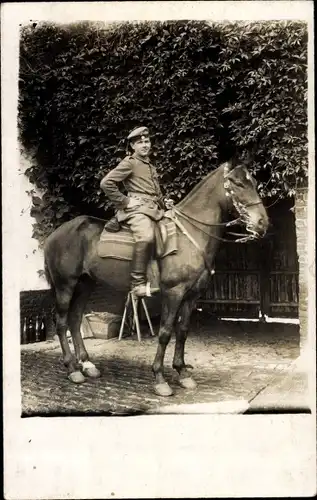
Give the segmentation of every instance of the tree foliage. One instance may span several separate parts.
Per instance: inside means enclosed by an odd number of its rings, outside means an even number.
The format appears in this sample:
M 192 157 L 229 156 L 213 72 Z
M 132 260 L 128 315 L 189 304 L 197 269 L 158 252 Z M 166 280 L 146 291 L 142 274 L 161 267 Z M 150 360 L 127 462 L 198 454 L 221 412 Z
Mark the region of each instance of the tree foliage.
M 242 158 L 251 150 L 254 154 L 253 172 L 258 179 L 261 196 L 292 195 L 297 184 L 307 178 L 307 34 L 305 24 L 294 22 L 216 24 L 216 23 L 182 21 L 178 22 L 125 23 L 108 25 L 83 23 L 68 25 L 57 25 L 45 23 L 24 26 L 21 31 L 19 120 L 20 138 L 23 148 L 34 160 L 26 173 L 32 183 L 45 192 L 42 200 L 34 199 L 33 214 L 37 216 L 35 235 L 40 241 L 60 223 L 80 213 L 104 217 L 111 214 L 111 207 L 99 187 L 102 176 L 117 164 L 125 154 L 125 138 L 130 129 L 143 123 L 150 128 L 153 136 L 153 149 L 163 190 L 176 200 L 182 198 L 201 177 L 237 151 Z

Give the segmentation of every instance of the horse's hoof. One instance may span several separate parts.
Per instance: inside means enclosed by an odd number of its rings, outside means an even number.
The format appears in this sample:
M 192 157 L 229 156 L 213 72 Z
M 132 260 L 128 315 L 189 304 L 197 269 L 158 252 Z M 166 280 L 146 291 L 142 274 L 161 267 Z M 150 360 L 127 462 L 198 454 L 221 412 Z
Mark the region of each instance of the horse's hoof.
M 169 384 L 165 382 L 166 383 L 161 383 L 154 385 L 154 390 L 157 395 L 165 397 L 174 395 L 173 394 L 173 391 Z
M 87 361 L 82 363 L 82 371 L 84 375 L 90 378 L 99 378 L 101 375 L 100 371 L 98 370 L 94 364 L 89 361 Z
M 101 374 L 101 372 L 95 367 L 91 368 L 85 369 L 83 373 L 90 378 L 100 378 Z
M 193 378 L 189 377 L 185 377 L 187 378 L 181 378 L 179 379 L 179 383 L 181 386 L 182 387 L 186 389 L 194 389 L 197 387 L 197 383 L 195 382 Z
M 72 382 L 78 384 L 85 382 L 85 378 L 83 374 L 79 371 L 74 371 L 76 372 L 73 372 L 68 375 L 68 379 Z

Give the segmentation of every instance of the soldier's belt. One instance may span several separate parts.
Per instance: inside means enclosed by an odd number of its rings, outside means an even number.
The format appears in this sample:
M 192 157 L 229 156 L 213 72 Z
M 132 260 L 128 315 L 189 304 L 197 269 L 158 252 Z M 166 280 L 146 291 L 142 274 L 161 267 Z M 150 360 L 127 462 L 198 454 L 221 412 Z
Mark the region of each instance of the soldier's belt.
M 148 195 L 144 195 L 141 193 L 129 192 L 128 195 L 129 197 L 138 198 L 147 201 L 156 202 L 157 204 L 159 200 L 157 196 L 153 195 L 154 196 Z

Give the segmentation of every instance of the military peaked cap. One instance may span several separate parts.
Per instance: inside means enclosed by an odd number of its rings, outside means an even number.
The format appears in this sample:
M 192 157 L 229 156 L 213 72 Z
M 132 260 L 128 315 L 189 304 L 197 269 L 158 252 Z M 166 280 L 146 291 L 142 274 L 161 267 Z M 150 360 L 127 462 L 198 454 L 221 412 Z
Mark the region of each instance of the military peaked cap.
M 138 127 L 131 131 L 127 138 L 129 140 L 145 135 L 149 135 L 149 129 L 146 127 Z

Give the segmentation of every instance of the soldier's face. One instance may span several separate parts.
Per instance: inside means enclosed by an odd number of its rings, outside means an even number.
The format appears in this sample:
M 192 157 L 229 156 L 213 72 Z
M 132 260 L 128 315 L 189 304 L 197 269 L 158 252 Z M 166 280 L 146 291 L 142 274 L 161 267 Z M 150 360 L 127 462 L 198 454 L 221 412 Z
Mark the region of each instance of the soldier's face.
M 136 154 L 142 157 L 146 157 L 149 153 L 151 148 L 151 142 L 149 137 L 145 136 L 141 136 L 141 137 L 135 140 L 131 145 L 132 148 Z

